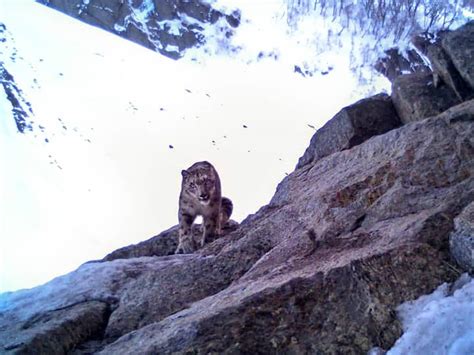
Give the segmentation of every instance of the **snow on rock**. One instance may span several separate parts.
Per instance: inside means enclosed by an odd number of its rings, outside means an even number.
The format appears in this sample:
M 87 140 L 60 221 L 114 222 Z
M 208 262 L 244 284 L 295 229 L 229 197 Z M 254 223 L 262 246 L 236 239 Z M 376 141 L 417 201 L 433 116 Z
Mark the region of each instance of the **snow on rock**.
M 66 2 L 59 0 L 36 0 L 39 2 L 63 12 L 75 18 L 114 33 L 174 59 L 180 58 L 187 48 L 201 45 L 206 39 L 206 32 L 204 28 L 209 24 L 213 24 L 220 19 L 224 21 L 219 30 L 211 33 L 225 41 L 233 32 L 233 28 L 239 25 L 240 19 L 240 13 L 234 9 L 226 13 L 216 10 L 211 2 L 203 0 L 189 1 L 155 1 L 150 0 L 134 1 L 130 0 L 122 1 L 108 1 L 105 6 L 102 1 L 94 0 L 75 0 Z
M 32 126 L 33 122 L 29 118 L 33 115 L 33 111 L 31 105 L 25 97 L 21 89 L 17 85 L 13 76 L 9 72 L 0 56 L 0 83 L 4 90 L 6 95 L 6 98 L 9 102 L 11 106 L 11 114 L 15 121 L 17 129 L 20 133 L 24 133 L 26 131 L 30 131 L 34 128 Z M 11 34 L 7 30 L 6 26 L 0 22 L 0 43 L 2 43 L 2 48 L 0 51 L 1 56 L 9 57 L 12 62 L 16 62 L 18 53 L 12 42 Z
M 136 277 L 147 271 L 156 271 L 162 267 L 176 265 L 196 257 L 192 255 L 183 255 L 178 257 L 172 256 L 157 258 L 145 257 L 130 259 L 121 259 L 108 262 L 89 262 L 80 266 L 77 270 L 54 279 L 43 285 L 34 288 L 0 294 L 0 317 L 7 320 L 13 313 L 15 321 L 24 321 L 37 314 L 57 309 L 85 301 L 98 300 L 112 304 L 118 301 L 121 290 L 132 277 Z
M 462 278 L 463 286 L 451 293 L 446 283 L 438 287 L 433 293 L 421 297 L 416 300 L 404 303 L 398 309 L 398 313 L 403 324 L 404 334 L 395 344 L 393 348 L 388 351 L 388 355 L 409 354 L 465 355 L 474 353 L 474 279 L 464 274 Z

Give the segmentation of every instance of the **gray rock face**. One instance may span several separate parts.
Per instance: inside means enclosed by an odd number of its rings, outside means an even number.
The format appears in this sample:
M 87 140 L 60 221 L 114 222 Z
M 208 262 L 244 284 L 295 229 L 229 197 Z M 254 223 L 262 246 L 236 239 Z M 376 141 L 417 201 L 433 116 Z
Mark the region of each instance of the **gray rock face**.
M 437 88 L 434 84 L 432 74 L 422 74 L 416 73 L 414 74 L 402 75 L 395 79 L 392 85 L 392 97 L 393 103 L 400 118 L 403 123 L 407 123 L 424 119 L 428 117 L 434 116 L 461 102 L 454 91 L 448 85 L 439 85 Z
M 466 83 L 462 78 L 451 60 L 442 47 L 438 44 L 435 44 L 428 47 L 428 57 L 433 66 L 434 84 L 437 88 L 442 82 L 449 86 L 456 94 L 459 99 L 463 100 L 469 97 L 472 93 L 472 92 Z
M 69 305 L 63 308 L 49 311 L 35 315 L 22 324 L 16 324 L 16 327 L 0 328 L 2 335 L 2 339 L 0 340 L 3 350 L 21 354 L 63 354 L 72 349 L 78 344 L 82 344 L 85 340 L 93 338 L 102 338 L 110 312 L 107 303 L 96 301 L 85 301 L 85 302 Z
M 111 261 L 117 259 L 125 259 L 146 256 L 158 256 L 173 255 L 178 244 L 178 226 L 175 226 L 154 237 L 134 245 L 127 246 L 114 251 L 103 258 L 102 261 Z
M 400 125 L 400 121 L 396 113 L 391 100 L 389 96 L 385 94 L 380 94 L 369 98 L 361 100 L 354 104 L 344 108 L 315 133 L 312 138 L 309 146 L 302 157 L 300 158 L 296 167 L 298 169 L 333 153 L 347 149 L 359 144 L 371 137 L 377 135 L 384 133 Z
M 7 99 L 11 105 L 11 112 L 15 122 L 18 132 L 23 133 L 33 130 L 31 119 L 33 115 L 33 111 L 31 105 L 24 96 L 22 91 L 17 84 L 14 78 L 7 69 L 4 62 L 0 61 L 0 87 L 3 87 Z M 0 22 L 0 42 L 3 46 L 6 42 L 10 47 L 12 45 L 6 35 L 7 29 L 5 25 Z M 17 53 L 15 47 L 13 47 L 10 57 L 15 58 Z
M 206 40 L 203 31 L 205 24 L 214 24 L 221 20 L 220 25 L 215 28 L 220 32 L 223 39 L 232 35 L 233 29 L 240 24 L 240 13 L 236 11 L 226 14 L 216 10 L 212 7 L 212 3 L 204 0 L 156 0 L 152 1 L 136 0 L 37 0 L 39 2 L 56 9 L 89 24 L 99 27 L 175 59 L 181 57 L 184 50 L 202 43 Z
M 177 225 L 163 232 L 158 235 L 147 240 L 134 245 L 127 246 L 114 251 L 106 256 L 100 261 L 111 261 L 117 259 L 124 259 L 148 256 L 162 256 L 174 254 L 178 244 L 178 232 L 179 226 Z M 238 223 L 230 219 L 227 224 L 223 227 L 222 231 L 224 235 L 238 228 Z M 200 240 L 202 233 L 201 225 L 194 224 L 192 228 L 193 235 L 196 240 Z
M 385 52 L 385 57 L 379 59 L 374 66 L 376 70 L 389 79 L 392 83 L 398 76 L 409 73 L 430 73 L 431 69 L 426 64 L 420 55 L 414 50 L 408 50 L 405 55 L 396 48 L 392 48 Z
M 442 46 L 449 56 L 463 79 L 467 82 L 470 88 L 474 90 L 474 21 L 472 21 L 455 31 L 449 32 L 444 35 L 441 42 Z
M 474 202 L 465 208 L 461 214 L 455 218 L 454 222 L 455 224 L 455 229 L 450 238 L 450 249 L 453 257 L 461 268 L 471 274 L 474 274 Z
M 474 102 L 469 102 L 440 116 L 400 128 L 371 139 L 352 149 L 333 154 L 294 172 L 281 183 L 270 205 L 249 218 L 234 232 L 201 250 L 197 258 L 180 265 L 171 273 L 157 273 L 137 282 L 132 288 L 133 297 L 120 299 L 121 307 L 127 308 L 133 304 L 147 313 L 168 303 L 166 294 L 178 296 L 183 310 L 157 313 L 153 322 L 123 336 L 103 349 L 103 354 L 124 354 L 138 348 L 140 353 L 192 353 L 225 352 L 250 353 L 258 350 L 264 353 L 363 353 L 375 346 L 389 348 L 402 331 L 393 313 L 397 304 L 432 290 L 437 284 L 456 277 L 449 266 L 448 238 L 453 226 L 453 219 L 474 197 L 474 121 L 468 118 L 474 111 Z M 196 301 L 193 297 L 201 288 L 202 283 L 219 288 Z M 143 301 L 140 295 L 148 287 L 156 287 L 153 305 Z M 194 284 L 183 281 L 184 275 L 199 268 L 203 274 L 193 274 Z M 249 251 L 262 249 L 253 255 Z
M 398 128 L 372 138 L 353 148 L 332 154 L 298 169 L 283 180 L 270 204 L 245 220 L 235 229 L 192 255 L 166 255 L 169 251 L 167 243 L 157 243 L 158 238 L 133 246 L 102 261 L 86 264 L 74 272 L 35 289 L 0 295 L 0 343 L 4 351 L 22 352 L 29 341 L 15 342 L 12 338 L 27 339 L 35 334 L 46 334 L 36 346 L 40 348 L 50 332 L 37 320 L 78 304 L 106 304 L 111 313 L 98 317 L 94 324 L 107 324 L 103 336 L 94 342 L 95 335 L 65 342 L 64 348 L 107 354 L 194 353 L 363 353 L 374 347 L 388 349 L 403 332 L 394 312 L 400 303 L 430 292 L 441 283 L 458 277 L 450 265 L 449 237 L 454 227 L 454 218 L 474 200 L 474 101 L 468 101 L 438 116 Z M 92 334 L 82 322 L 75 330 L 81 334 Z M 64 322 L 67 317 L 59 313 L 54 322 Z M 173 228 L 160 236 L 174 238 Z M 163 256 L 139 256 L 150 253 Z

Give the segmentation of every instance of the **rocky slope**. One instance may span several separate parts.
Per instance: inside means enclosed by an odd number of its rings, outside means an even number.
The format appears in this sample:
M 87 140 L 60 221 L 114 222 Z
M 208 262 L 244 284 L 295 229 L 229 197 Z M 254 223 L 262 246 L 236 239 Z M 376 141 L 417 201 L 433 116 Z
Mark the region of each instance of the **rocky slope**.
M 177 227 L 172 228 L 149 240 L 113 252 L 101 260 L 84 264 L 76 271 L 33 289 L 0 295 L 0 349 L 8 353 L 101 353 L 105 354 L 206 353 L 337 353 L 362 354 L 374 347 L 389 349 L 403 331 L 394 311 L 399 304 L 430 292 L 443 282 L 455 279 L 465 265 L 466 248 L 472 248 L 472 202 L 474 198 L 474 106 L 471 61 L 456 57 L 460 47 L 450 42 L 464 37 L 461 54 L 473 59 L 472 22 L 447 37 L 441 48 L 449 65 L 447 72 L 459 74 L 468 90 L 467 96 L 459 97 L 448 79 L 434 85 L 433 78 L 420 74 L 402 76 L 395 80 L 392 97 L 377 95 L 345 108 L 315 134 L 297 169 L 280 183 L 270 203 L 238 225 L 229 225 L 225 235 L 192 255 L 172 255 L 177 239 Z
M 26 131 L 32 130 L 32 121 L 29 119 L 33 112 L 31 105 L 25 98 L 22 91 L 18 86 L 14 78 L 7 69 L 3 61 L 0 60 L 0 83 L 4 90 L 7 98 L 12 107 L 12 117 L 14 118 L 17 128 L 20 133 L 24 133 Z M 10 40 L 7 35 L 7 29 L 5 25 L 0 22 L 0 43 L 10 51 L 11 60 L 15 62 L 17 54 L 16 49 L 10 42 Z
M 174 59 L 181 57 L 184 50 L 199 44 L 206 40 L 204 32 L 205 27 L 210 24 L 214 26 L 214 35 L 224 38 L 231 36 L 234 28 L 240 24 L 240 14 L 237 10 L 227 14 L 213 8 L 210 2 L 203 0 L 165 0 L 161 1 L 145 0 L 67 0 L 36 0 L 39 2 L 87 23 L 101 28 L 137 43 Z

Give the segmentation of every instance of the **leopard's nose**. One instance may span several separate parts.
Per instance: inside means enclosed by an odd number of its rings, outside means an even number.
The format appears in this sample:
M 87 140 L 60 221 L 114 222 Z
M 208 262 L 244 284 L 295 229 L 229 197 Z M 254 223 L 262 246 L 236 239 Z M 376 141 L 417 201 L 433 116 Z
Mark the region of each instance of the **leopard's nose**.
M 205 193 L 201 193 L 203 194 L 200 194 L 199 198 L 200 200 L 204 200 L 204 201 L 209 199 L 209 195 Z

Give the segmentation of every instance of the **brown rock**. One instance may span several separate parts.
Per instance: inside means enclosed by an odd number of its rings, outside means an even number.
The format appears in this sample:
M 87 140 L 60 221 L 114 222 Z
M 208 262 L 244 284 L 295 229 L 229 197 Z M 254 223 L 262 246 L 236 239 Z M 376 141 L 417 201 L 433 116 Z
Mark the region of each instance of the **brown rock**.
M 407 123 L 424 119 L 428 117 L 434 116 L 461 102 L 452 89 L 446 85 L 440 85 L 436 88 L 431 74 L 410 74 L 400 76 L 392 83 L 392 97 L 393 103 L 400 118 L 403 123 Z
M 399 126 L 401 123 L 395 111 L 391 100 L 389 96 L 385 94 L 380 94 L 369 98 L 361 100 L 352 105 L 345 107 L 314 134 L 309 145 L 304 154 L 299 160 L 296 169 L 302 168 L 304 166 L 336 152 L 351 148 L 363 142 L 373 136 L 381 134 Z

